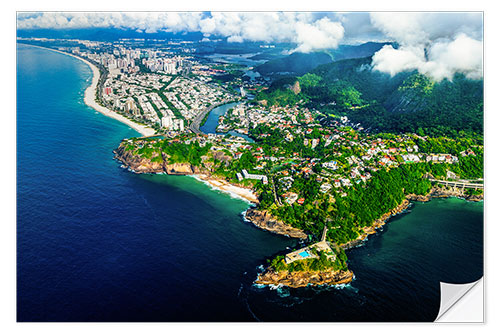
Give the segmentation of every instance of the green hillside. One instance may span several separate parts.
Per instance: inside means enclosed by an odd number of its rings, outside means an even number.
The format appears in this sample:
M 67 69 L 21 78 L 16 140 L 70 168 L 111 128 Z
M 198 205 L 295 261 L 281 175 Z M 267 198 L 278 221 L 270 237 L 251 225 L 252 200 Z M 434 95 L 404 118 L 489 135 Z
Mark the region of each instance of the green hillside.
M 371 70 L 371 57 L 366 58 L 348 59 L 321 65 L 302 76 L 289 77 L 284 81 L 275 81 L 269 91 L 259 94 L 256 98 L 268 100 L 269 104 L 285 105 L 301 99 L 307 106 L 322 110 L 324 113 L 348 116 L 354 122 L 359 122 L 366 128 L 378 131 L 397 132 L 417 132 L 423 134 L 457 136 L 462 131 L 483 134 L 483 80 L 468 80 L 462 75 L 458 74 L 451 80 L 435 81 L 415 71 L 400 73 L 392 77 L 387 74 Z M 298 80 L 301 89 L 298 95 L 288 88 L 293 85 Z
M 256 71 L 265 76 L 294 75 L 302 75 L 313 69 L 319 65 L 332 62 L 332 57 L 326 53 L 322 52 L 314 52 L 312 53 L 293 53 L 285 57 L 271 60 L 261 65 L 255 67 L 255 71 Z

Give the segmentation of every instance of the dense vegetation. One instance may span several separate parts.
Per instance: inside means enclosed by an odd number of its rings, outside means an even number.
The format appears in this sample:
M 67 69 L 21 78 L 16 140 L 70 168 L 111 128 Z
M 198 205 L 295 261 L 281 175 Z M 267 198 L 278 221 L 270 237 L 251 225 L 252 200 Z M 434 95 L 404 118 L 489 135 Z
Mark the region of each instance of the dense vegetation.
M 416 132 L 422 135 L 458 137 L 460 132 L 483 134 L 483 80 L 470 80 L 457 73 L 451 81 L 445 79 L 440 82 L 436 82 L 416 72 L 403 72 L 393 76 L 372 70 L 370 57 L 364 58 L 343 60 L 321 65 L 305 75 L 275 81 L 268 91 L 264 91 L 257 95 L 257 99 L 267 100 L 268 105 L 291 105 L 301 100 L 309 106 L 328 114 L 345 115 L 355 123 L 360 123 L 366 128 L 383 132 Z M 298 94 L 290 90 L 295 81 L 299 82 L 301 90 Z
M 334 261 L 328 259 L 326 254 L 322 251 L 318 252 L 312 251 L 319 256 L 319 258 L 315 258 L 295 261 L 289 264 L 285 264 L 284 256 L 279 255 L 269 261 L 270 267 L 275 271 L 287 271 L 291 272 L 298 271 L 323 271 L 332 269 L 333 270 L 347 270 L 347 257 L 343 249 L 339 248 L 334 248 L 336 256 Z
M 168 163 L 189 163 L 195 166 L 199 166 L 201 163 L 201 157 L 207 154 L 211 146 L 207 145 L 202 147 L 196 142 L 192 143 L 188 145 L 182 143 L 174 142 L 170 142 L 166 139 L 162 144 L 162 151 L 168 155 Z
M 310 71 L 319 65 L 332 62 L 332 58 L 329 54 L 322 52 L 313 52 L 311 53 L 293 53 L 285 57 L 271 60 L 261 65 L 255 67 L 255 70 L 264 76 L 281 73 L 286 73 L 289 75 L 301 75 Z

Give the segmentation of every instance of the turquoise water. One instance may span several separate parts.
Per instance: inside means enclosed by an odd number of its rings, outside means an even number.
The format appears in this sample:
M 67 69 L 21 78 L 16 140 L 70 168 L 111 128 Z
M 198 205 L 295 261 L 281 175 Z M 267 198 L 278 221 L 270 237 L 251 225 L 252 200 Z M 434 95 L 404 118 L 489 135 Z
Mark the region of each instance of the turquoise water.
M 357 277 L 351 284 L 342 288 L 307 288 L 299 290 L 260 288 L 252 283 L 269 258 L 300 246 L 296 241 L 263 231 L 244 221 L 241 214 L 250 204 L 210 188 L 192 177 L 160 175 L 137 175 L 124 170 L 113 158 L 113 151 L 123 138 L 139 135 L 121 123 L 97 113 L 83 103 L 83 92 L 90 83 L 91 70 L 79 60 L 53 52 L 20 45 L 18 49 L 17 84 L 17 313 L 19 321 L 379 321 L 431 321 L 437 316 L 439 304 L 439 282 L 464 283 L 477 280 L 483 273 L 483 204 L 454 199 L 441 199 L 415 204 L 410 213 L 395 218 L 361 247 L 348 251 L 349 265 Z

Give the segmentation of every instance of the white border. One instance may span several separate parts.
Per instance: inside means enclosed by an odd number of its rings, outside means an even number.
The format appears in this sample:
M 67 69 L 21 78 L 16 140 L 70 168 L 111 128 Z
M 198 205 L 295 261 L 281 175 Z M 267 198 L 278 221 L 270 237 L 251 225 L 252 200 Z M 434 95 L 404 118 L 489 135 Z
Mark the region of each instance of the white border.
M 2 47 L 2 101 L 3 120 L 8 126 L 8 131 L 2 135 L 4 142 L 1 158 L 1 168 L 2 200 L 0 201 L 2 230 L 1 252 L 2 266 L 0 316 L 3 332 L 26 331 L 68 332 L 107 331 L 133 332 L 143 330 L 163 332 L 167 329 L 175 332 L 188 330 L 230 332 L 237 330 L 241 332 L 272 331 L 302 332 L 310 327 L 320 330 L 373 330 L 382 332 L 391 331 L 416 331 L 442 329 L 459 332 L 481 329 L 491 330 L 499 324 L 498 307 L 494 303 L 499 290 L 498 261 L 495 257 L 498 249 L 499 220 L 494 209 L 498 202 L 498 157 L 500 153 L 496 148 L 499 141 L 498 116 L 500 109 L 498 103 L 499 76 L 498 66 L 500 59 L 498 48 L 499 16 L 494 1 L 479 0 L 466 2 L 425 0 L 413 1 L 324 1 L 318 0 L 296 1 L 275 1 L 263 0 L 241 1 L 162 1 L 154 5 L 138 1 L 105 1 L 89 0 L 78 2 L 62 1 L 39 1 L 30 0 L 18 2 L 9 1 L 2 5 L 2 42 L 8 48 Z M 486 319 L 487 325 L 419 324 L 408 325 L 402 324 L 226 324 L 21 324 L 15 324 L 16 306 L 16 257 L 16 210 L 15 205 L 16 143 L 16 87 L 13 83 L 16 77 L 15 54 L 15 11 L 52 11 L 109 11 L 160 10 L 181 11 L 216 10 L 247 11 L 257 10 L 324 11 L 381 11 L 385 10 L 400 11 L 484 11 L 485 33 L 485 141 L 486 157 L 485 166 L 486 192 L 485 209 L 486 250 L 485 263 Z

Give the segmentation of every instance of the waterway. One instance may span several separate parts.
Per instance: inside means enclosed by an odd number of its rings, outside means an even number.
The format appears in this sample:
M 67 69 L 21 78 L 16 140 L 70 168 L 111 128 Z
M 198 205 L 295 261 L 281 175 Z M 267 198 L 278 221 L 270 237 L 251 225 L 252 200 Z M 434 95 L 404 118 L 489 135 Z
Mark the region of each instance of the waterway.
M 239 104 L 238 102 L 234 102 L 219 106 L 210 111 L 207 120 L 204 125 L 199 128 L 204 133 L 225 134 L 227 133 L 218 132 L 216 131 L 219 121 L 219 117 L 226 114 L 231 108 L 233 108 Z M 243 138 L 249 142 L 254 142 L 254 140 L 247 135 L 239 133 L 235 131 L 229 131 L 228 133 L 235 136 Z

